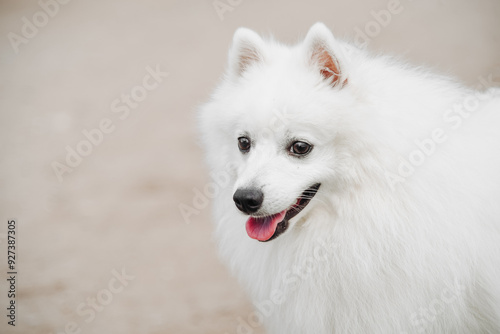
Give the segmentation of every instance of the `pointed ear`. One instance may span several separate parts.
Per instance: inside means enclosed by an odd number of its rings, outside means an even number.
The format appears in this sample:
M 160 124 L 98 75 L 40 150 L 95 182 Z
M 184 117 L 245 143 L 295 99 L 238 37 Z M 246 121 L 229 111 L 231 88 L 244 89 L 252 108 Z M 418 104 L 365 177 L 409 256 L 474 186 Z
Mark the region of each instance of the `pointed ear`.
M 241 76 L 245 70 L 253 65 L 264 61 L 264 43 L 260 36 L 252 30 L 245 28 L 238 28 L 233 37 L 233 43 L 229 55 L 229 71 L 236 76 Z
M 347 82 L 347 78 L 345 74 L 344 62 L 342 60 L 342 52 L 331 31 L 322 23 L 316 23 L 310 28 L 304 41 L 304 45 L 308 62 L 315 70 L 319 71 L 323 78 L 331 84 L 329 85 L 343 87 Z

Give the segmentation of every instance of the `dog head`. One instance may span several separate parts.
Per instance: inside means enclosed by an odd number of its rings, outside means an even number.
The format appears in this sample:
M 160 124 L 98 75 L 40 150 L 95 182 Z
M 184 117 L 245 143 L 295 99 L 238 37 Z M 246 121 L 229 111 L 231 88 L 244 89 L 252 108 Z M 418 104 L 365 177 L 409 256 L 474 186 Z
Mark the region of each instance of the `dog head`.
M 353 98 L 349 88 L 349 80 L 343 47 L 323 24 L 317 23 L 310 29 L 303 43 L 292 47 L 287 47 L 271 41 L 265 41 L 253 31 L 243 28 L 237 29 L 229 55 L 229 62 L 224 82 L 217 89 L 211 101 L 205 105 L 200 115 L 204 143 L 208 153 L 209 162 L 213 169 L 220 170 L 231 164 L 232 182 L 233 210 L 245 214 L 247 232 L 250 237 L 262 241 L 273 240 L 298 220 L 293 217 L 304 215 L 321 202 L 319 194 L 326 188 L 330 188 L 342 165 L 342 153 L 334 143 L 338 140 L 344 114 L 353 107 Z

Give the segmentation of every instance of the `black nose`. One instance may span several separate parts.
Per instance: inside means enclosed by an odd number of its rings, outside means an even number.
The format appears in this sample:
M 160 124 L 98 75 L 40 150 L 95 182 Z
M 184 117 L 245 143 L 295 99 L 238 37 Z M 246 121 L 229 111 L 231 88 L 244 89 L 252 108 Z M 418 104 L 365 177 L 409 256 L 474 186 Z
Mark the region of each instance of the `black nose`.
M 238 209 L 243 212 L 249 214 L 254 213 L 259 210 L 262 204 L 264 196 L 261 190 L 253 188 L 239 188 L 234 194 L 233 199 Z

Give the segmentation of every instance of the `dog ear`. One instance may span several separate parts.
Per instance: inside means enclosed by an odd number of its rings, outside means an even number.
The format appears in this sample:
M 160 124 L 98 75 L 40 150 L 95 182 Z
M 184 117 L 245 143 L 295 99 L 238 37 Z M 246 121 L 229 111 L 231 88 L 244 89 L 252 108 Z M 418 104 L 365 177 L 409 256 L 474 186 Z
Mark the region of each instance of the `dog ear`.
M 260 36 L 252 30 L 245 28 L 238 28 L 233 37 L 233 43 L 229 55 L 229 69 L 231 73 L 237 76 L 241 76 L 244 72 L 246 70 L 253 65 L 264 61 L 264 43 Z
M 342 60 L 342 51 L 339 46 L 330 30 L 322 23 L 316 23 L 310 28 L 304 41 L 304 43 L 306 54 L 309 64 L 319 71 L 323 78 L 329 82 L 331 86 L 336 86 L 343 87 L 347 82 L 347 78 L 345 74 L 344 62 Z

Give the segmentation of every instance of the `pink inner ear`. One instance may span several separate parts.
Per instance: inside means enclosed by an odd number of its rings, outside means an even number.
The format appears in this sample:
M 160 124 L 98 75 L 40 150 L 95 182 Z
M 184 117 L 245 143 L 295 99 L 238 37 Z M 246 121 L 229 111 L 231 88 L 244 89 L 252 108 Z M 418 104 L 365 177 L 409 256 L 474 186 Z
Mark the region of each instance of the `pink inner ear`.
M 257 52 L 258 51 L 249 48 L 245 48 L 241 50 L 239 58 L 239 66 L 238 71 L 239 69 L 239 74 L 241 74 L 249 67 L 253 64 L 258 62 L 261 61 L 260 56 Z
M 334 86 L 339 82 L 340 78 L 340 70 L 334 58 L 330 54 L 329 52 L 322 47 L 319 47 L 313 54 L 313 56 L 317 61 L 320 67 L 320 72 L 323 77 L 328 80 L 331 80 L 331 84 Z M 348 82 L 345 80 L 342 85 L 344 85 Z

